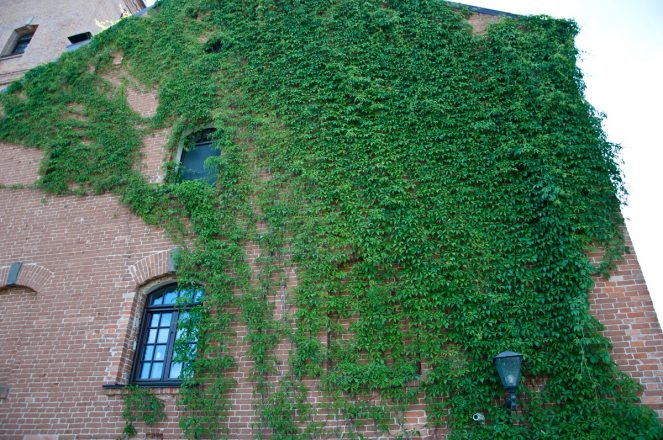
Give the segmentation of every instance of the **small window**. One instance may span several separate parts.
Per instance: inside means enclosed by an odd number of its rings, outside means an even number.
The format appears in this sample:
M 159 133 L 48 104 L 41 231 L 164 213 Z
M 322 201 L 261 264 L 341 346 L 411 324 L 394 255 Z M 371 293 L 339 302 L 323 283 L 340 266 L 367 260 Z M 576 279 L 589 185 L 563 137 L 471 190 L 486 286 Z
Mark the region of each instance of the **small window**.
M 19 56 L 25 53 L 36 31 L 38 26 L 30 24 L 16 29 L 12 32 L 10 37 L 6 42 L 0 53 L 0 57 L 6 57 Z
M 78 34 L 67 37 L 71 44 L 75 44 L 90 40 L 92 38 L 92 34 L 89 32 L 86 32 Z
M 183 367 L 182 358 L 190 358 L 195 355 L 197 338 L 195 334 L 187 334 L 186 326 L 181 325 L 191 318 L 190 309 L 203 300 L 203 291 L 199 289 L 183 289 L 173 284 L 161 288 L 150 294 L 147 299 L 142 321 L 132 376 L 133 382 L 139 385 L 168 386 L 176 386 L 181 383 Z M 185 350 L 188 344 L 188 353 L 178 353 L 177 350 Z M 175 343 L 182 340 L 187 342 Z
M 11 53 L 11 55 L 16 55 L 23 54 L 26 50 L 34 35 L 34 31 L 29 33 L 26 33 L 19 36 L 17 40 Z
M 214 144 L 212 137 L 215 131 L 214 129 L 206 129 L 192 135 L 189 140 L 193 145 L 189 148 L 183 148 L 179 159 L 181 170 L 181 175 L 183 180 L 204 180 L 211 184 L 215 184 L 217 172 L 207 163 L 207 159 L 211 157 L 218 157 L 221 153 Z
M 66 47 L 67 51 L 72 51 L 90 42 L 92 37 L 92 33 L 88 32 L 78 34 L 67 37 L 71 44 Z

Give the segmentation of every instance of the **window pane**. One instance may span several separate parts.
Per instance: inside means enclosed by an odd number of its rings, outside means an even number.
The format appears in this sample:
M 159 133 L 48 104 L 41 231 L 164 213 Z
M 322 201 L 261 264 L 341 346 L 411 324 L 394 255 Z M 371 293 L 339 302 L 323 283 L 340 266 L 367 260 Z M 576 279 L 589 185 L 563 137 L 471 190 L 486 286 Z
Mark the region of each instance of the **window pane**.
M 203 289 L 196 289 L 192 288 L 190 289 L 184 289 L 179 291 L 179 297 L 183 298 L 183 302 L 188 304 L 189 303 L 196 303 L 201 301 L 203 296 Z
M 178 362 L 175 362 L 171 364 L 171 366 L 169 376 L 170 379 L 176 379 L 180 377 L 182 367 L 182 363 Z
M 93 37 L 92 36 L 90 32 L 84 32 L 79 34 L 78 34 L 67 37 L 69 41 L 73 44 L 75 44 L 83 42 L 91 39 Z
M 157 330 L 153 329 L 149 330 L 148 343 L 152 343 L 156 342 L 157 332 Z
M 177 291 L 170 291 L 172 292 L 167 292 L 164 297 L 164 304 L 175 304 L 175 301 L 177 297 Z
M 27 48 L 31 40 L 34 33 L 29 33 L 31 34 L 26 34 L 19 37 L 12 52 L 12 54 L 23 54 Z
M 190 180 L 203 179 L 212 185 L 216 180 L 216 170 L 209 169 L 205 166 L 205 162 L 209 157 L 220 156 L 220 151 L 210 142 L 205 142 L 201 143 L 197 143 L 195 147 L 188 151 L 183 151 L 181 157 L 181 163 L 183 167 L 182 178 L 185 180 Z
M 150 304 L 151 305 L 159 305 L 163 304 L 163 294 L 159 295 L 157 295 L 152 297 Z
M 154 360 L 158 360 L 163 361 L 165 358 L 167 345 L 158 345 L 154 354 Z
M 152 345 L 148 345 L 146 348 L 144 359 L 145 361 L 153 360 L 154 352 L 154 346 Z
M 152 367 L 152 371 L 150 377 L 152 379 L 161 379 L 163 370 L 163 362 L 155 362 Z
M 158 331 L 160 332 L 159 333 L 157 338 L 157 342 L 160 343 L 167 343 L 168 341 L 169 330 L 167 329 L 162 329 Z
M 151 364 L 150 362 L 144 362 L 141 370 L 140 377 L 142 379 L 148 379 L 150 374 L 150 370 Z
M 158 327 L 159 325 L 159 318 L 160 314 L 153 314 L 152 317 L 150 327 Z
M 160 326 L 163 327 L 168 327 L 170 326 L 172 313 L 163 313 L 162 316 Z

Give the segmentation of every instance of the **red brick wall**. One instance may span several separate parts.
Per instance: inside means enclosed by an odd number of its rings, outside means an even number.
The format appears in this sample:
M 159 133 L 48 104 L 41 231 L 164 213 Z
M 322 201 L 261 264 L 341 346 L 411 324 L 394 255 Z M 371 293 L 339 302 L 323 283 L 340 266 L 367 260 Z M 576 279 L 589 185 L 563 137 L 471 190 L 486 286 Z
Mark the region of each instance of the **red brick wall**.
M 170 129 L 160 129 L 148 135 L 143 138 L 143 147 L 141 150 L 142 157 L 141 164 L 141 172 L 150 183 L 163 183 L 165 175 L 164 164 L 169 160 L 169 156 L 165 147 L 170 133 Z
M 478 13 L 474 13 L 469 17 L 468 21 L 472 27 L 473 33 L 477 34 L 481 34 L 485 33 L 488 26 L 501 20 L 504 17 L 497 16 Z
M 663 420 L 663 334 L 647 287 L 630 239 L 626 232 L 626 244 L 631 252 L 623 255 L 624 259 L 611 274 L 610 278 L 596 277 L 594 290 L 590 293 L 590 311 L 605 327 L 604 333 L 613 343 L 612 357 L 622 370 L 638 381 L 644 388 L 641 401 L 657 411 L 659 419 Z M 594 260 L 600 259 L 600 252 L 591 255 Z
M 0 156 L 3 160 L 0 160 L 0 185 L 17 185 L 15 184 L 28 185 L 34 183 L 38 178 L 38 172 L 43 154 L 41 150 L 26 148 L 21 146 L 3 143 L 0 142 Z
M 0 385 L 10 387 L 7 397 L 0 400 L 0 439 L 21 438 L 25 435 L 56 434 L 61 438 L 117 438 L 122 428 L 121 400 L 103 391 L 102 385 L 124 379 L 130 365 L 137 318 L 136 311 L 143 296 L 140 283 L 152 275 L 164 275 L 167 271 L 163 256 L 173 246 L 162 231 L 144 224 L 110 195 L 91 197 L 53 197 L 36 190 L 18 190 L 0 189 L 0 329 Z M 24 263 L 17 283 L 30 287 L 6 287 L 8 266 L 15 262 Z M 172 436 L 176 438 L 176 418 L 171 417 Z
M 121 53 L 116 53 L 114 57 L 113 66 L 111 70 L 102 76 L 116 87 L 124 86 L 125 92 L 125 96 L 130 107 L 141 116 L 145 118 L 149 118 L 155 115 L 159 102 L 156 92 L 145 88 L 122 67 L 123 57 Z

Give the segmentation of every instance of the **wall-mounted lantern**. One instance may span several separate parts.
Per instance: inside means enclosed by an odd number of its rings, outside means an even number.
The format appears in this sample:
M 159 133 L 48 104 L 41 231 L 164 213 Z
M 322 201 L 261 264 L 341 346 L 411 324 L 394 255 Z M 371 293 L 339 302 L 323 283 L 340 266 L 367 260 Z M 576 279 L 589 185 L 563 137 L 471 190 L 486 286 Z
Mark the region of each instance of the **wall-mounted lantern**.
M 520 381 L 521 376 L 522 354 L 510 351 L 506 351 L 495 356 L 494 361 L 495 367 L 500 378 L 502 385 L 509 394 L 506 406 L 511 410 L 515 410 L 516 406 L 516 391 Z

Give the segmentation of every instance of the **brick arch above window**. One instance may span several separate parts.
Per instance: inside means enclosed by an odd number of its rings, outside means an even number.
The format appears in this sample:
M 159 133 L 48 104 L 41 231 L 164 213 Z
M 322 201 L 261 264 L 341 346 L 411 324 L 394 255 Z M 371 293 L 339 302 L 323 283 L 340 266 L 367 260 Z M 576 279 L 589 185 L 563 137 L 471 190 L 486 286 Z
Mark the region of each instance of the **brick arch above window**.
M 117 321 L 124 330 L 118 333 L 111 356 L 111 361 L 107 367 L 104 381 L 108 389 L 118 385 L 126 385 L 130 383 L 130 375 L 133 364 L 134 352 L 136 347 L 142 313 L 146 300 L 150 293 L 164 286 L 177 283 L 171 272 L 164 271 L 164 261 L 169 261 L 169 255 L 173 250 L 165 250 L 146 256 L 128 268 L 136 285 L 135 292 L 123 296 L 123 301 L 118 307 L 120 311 L 120 317 Z
M 0 266 L 0 288 L 18 286 L 27 287 L 36 292 L 43 292 L 49 288 L 53 281 L 54 273 L 48 269 L 36 263 L 28 263 L 17 261 L 9 264 Z
M 175 273 L 175 255 L 177 252 L 177 248 L 175 248 L 150 254 L 127 268 L 136 286 L 142 286 L 152 280 L 171 274 Z

